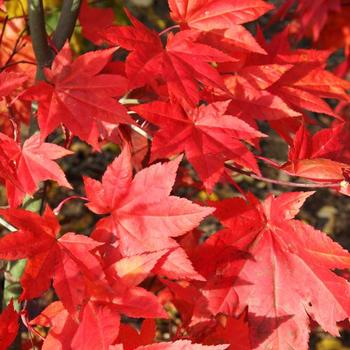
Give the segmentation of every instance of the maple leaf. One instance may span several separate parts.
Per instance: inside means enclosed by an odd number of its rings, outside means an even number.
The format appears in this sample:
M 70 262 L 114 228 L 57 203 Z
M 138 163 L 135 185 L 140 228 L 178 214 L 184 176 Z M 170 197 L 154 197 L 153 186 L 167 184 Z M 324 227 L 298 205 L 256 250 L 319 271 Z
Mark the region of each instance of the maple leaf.
M 238 50 L 246 50 L 261 53 L 266 53 L 258 44 L 250 32 L 246 29 L 241 24 L 255 20 L 274 7 L 266 2 L 251 0 L 243 2 L 236 1 L 214 0 L 208 1 L 170 0 L 169 3 L 172 18 L 175 22 L 179 23 L 182 29 L 190 28 L 203 32 L 202 42 L 230 54 L 234 57 Z
M 19 327 L 19 314 L 14 310 L 13 301 L 12 299 L 10 302 L 0 315 L 0 349 L 5 350 L 9 348 L 9 347 L 16 338 Z
M 9 95 L 16 89 L 22 85 L 28 78 L 26 75 L 19 73 L 4 71 L 0 73 L 0 99 Z
M 205 338 L 201 337 L 202 338 L 199 342 L 207 344 L 229 343 L 235 350 L 251 350 L 249 335 L 249 329 L 245 313 L 243 313 L 238 319 L 233 317 L 222 317 L 220 321 L 216 323 L 214 329 L 210 329 L 209 334 Z M 194 332 L 191 332 L 192 338 Z
M 89 200 L 88 207 L 97 214 L 112 213 L 108 220 L 119 241 L 119 247 L 123 256 L 128 256 L 178 247 L 178 243 L 173 238 L 184 234 L 197 226 L 204 217 L 213 212 L 212 208 L 201 207 L 185 199 L 170 195 L 175 179 L 177 169 L 181 158 L 162 165 L 157 163 L 137 173 L 132 181 L 132 173 L 129 150 L 126 146 L 121 155 L 109 166 L 102 179 L 102 183 L 88 178 L 84 179 L 86 193 Z M 146 187 L 148 193 L 144 193 Z
M 346 2 L 342 0 L 341 5 L 340 12 L 330 12 L 327 21 L 320 34 L 317 41 L 318 46 L 322 49 L 326 49 L 334 51 L 340 48 L 344 48 L 345 56 L 348 57 L 350 48 L 349 43 L 349 34 L 345 29 L 348 22 L 350 16 L 350 12 Z M 344 65 L 346 70 L 348 65 L 346 61 L 342 64 Z M 341 33 L 341 35 L 337 35 L 337 33 Z M 345 74 L 340 75 L 344 76 Z
M 199 93 L 198 89 L 200 84 L 225 89 L 223 82 L 219 74 L 209 63 L 212 62 L 221 62 L 232 61 L 231 57 L 207 45 L 195 42 L 199 36 L 200 32 L 188 30 L 182 31 L 174 35 L 169 35 L 165 49 L 163 49 L 162 43 L 157 33 L 150 30 L 127 12 L 133 26 L 114 26 L 106 30 L 105 35 L 107 40 L 115 45 L 119 45 L 128 50 L 133 51 L 129 55 L 126 61 L 126 72 L 129 79 L 129 88 L 135 88 L 140 87 L 150 83 L 150 79 L 162 78 L 166 84 L 170 97 L 179 101 L 190 105 L 196 105 L 199 101 Z
M 45 340 L 43 345 L 43 349 L 55 348 L 64 350 L 68 348 L 81 349 L 85 349 L 87 345 L 89 349 L 107 349 L 111 344 L 115 342 L 119 333 L 120 315 L 121 311 L 128 311 L 125 313 L 131 317 L 166 317 L 166 313 L 156 301 L 156 297 L 152 294 L 140 288 L 129 288 L 122 290 L 120 283 L 119 279 L 116 283 L 114 298 L 104 301 L 98 300 L 99 295 L 95 294 L 84 306 L 80 314 L 79 320 L 76 320 L 65 308 L 62 302 L 55 302 L 51 304 L 38 316 L 29 323 L 32 325 L 39 325 L 50 328 L 48 335 Z M 137 345 L 144 344 L 140 340 Z M 121 292 L 119 296 L 116 295 Z
M 42 350 L 47 350 L 51 349 L 64 350 L 70 347 L 70 344 L 78 327 L 78 323 L 73 319 L 60 301 L 55 301 L 49 305 L 35 318 L 30 321 L 31 326 L 38 325 L 50 328 L 42 346 Z
M 332 98 L 345 101 L 350 100 L 347 91 L 350 86 L 349 82 L 341 79 L 324 68 L 330 52 L 325 52 L 313 50 L 291 50 L 287 38 L 288 32 L 285 31 L 274 37 L 273 41 L 267 45 L 262 38 L 259 42 L 264 49 L 270 54 L 268 60 L 273 61 L 270 63 L 287 64 L 291 64 L 294 66 L 283 74 L 280 79 L 270 86 L 269 85 L 268 91 L 281 97 L 284 101 L 297 108 L 306 109 L 314 112 L 327 114 L 332 116 L 337 117 L 328 104 L 323 101 L 322 98 Z M 281 42 L 286 43 L 281 46 Z
M 302 115 L 292 109 L 279 97 L 265 90 L 259 90 L 254 88 L 248 81 L 243 78 L 231 76 L 226 79 L 225 80 L 226 85 L 232 94 L 232 99 L 228 109 L 231 114 L 241 118 L 252 124 L 255 119 L 272 121 L 287 118 L 299 117 Z
M 46 81 L 30 88 L 22 95 L 22 99 L 39 101 L 38 120 L 41 133 L 41 140 L 44 140 L 46 136 L 62 123 L 75 135 L 92 145 L 95 149 L 99 149 L 98 140 L 99 134 L 98 125 L 103 121 L 116 124 L 121 123 L 133 123 L 126 110 L 115 98 L 120 97 L 126 92 L 127 84 L 126 80 L 123 76 L 112 74 L 104 74 L 102 71 L 110 60 L 115 49 L 111 49 L 89 52 L 80 56 L 73 62 L 71 51 L 68 44 L 55 56 L 51 69 L 45 68 Z
M 86 297 L 86 281 L 90 280 L 96 283 L 103 280 L 104 274 L 99 259 L 90 252 L 101 244 L 86 236 L 67 233 L 57 239 L 60 228 L 58 221 L 52 211 L 47 207 L 43 216 L 21 209 L 14 209 L 0 210 L 0 214 L 13 226 L 19 228 L 16 232 L 5 235 L 0 241 L 0 259 L 9 260 L 28 259 L 24 272 L 21 278 L 21 285 L 23 289 L 20 300 L 36 298 L 49 288 L 51 278 L 55 289 L 62 302 L 72 315 L 78 312 Z
M 274 8 L 272 5 L 260 0 L 247 0 L 243 2 L 235 0 L 234 1 L 218 0 L 208 0 L 210 1 L 198 0 L 193 1 L 187 0 L 169 0 L 169 4 L 171 11 L 171 16 L 174 21 L 179 23 L 182 25 L 187 25 L 192 28 L 207 31 L 214 29 L 227 29 L 231 28 L 235 25 L 241 24 L 252 21 L 261 16 L 268 11 Z
M 100 33 L 103 29 L 113 24 L 114 18 L 114 14 L 113 9 L 109 8 L 92 7 L 88 5 L 88 0 L 82 1 L 81 6 L 79 13 L 79 21 L 81 25 L 82 29 L 82 33 L 84 37 L 85 37 L 97 45 L 101 45 L 104 41 L 103 37 Z
M 288 107 L 296 112 L 302 112 L 306 110 L 318 113 L 324 113 L 339 119 L 339 117 L 322 98 L 333 98 L 342 101 L 348 101 L 349 97 L 347 91 L 350 87 L 348 82 L 325 70 L 324 68 L 329 55 L 328 51 L 305 50 L 301 49 L 295 50 L 291 50 L 288 40 L 288 32 L 285 31 L 273 38 L 268 44 L 260 31 L 258 38 L 258 42 L 268 54 L 264 55 L 253 53 L 246 54 L 244 60 L 238 64 L 232 63 L 225 63 L 221 69 L 219 63 L 219 71 L 229 73 L 235 72 L 238 76 L 238 78 L 227 77 L 228 88 L 232 90 L 233 95 L 238 95 L 238 100 L 244 95 L 238 88 L 237 81 L 248 89 L 247 96 L 252 95 L 252 85 L 257 91 L 256 96 L 260 91 L 276 96 L 284 102 Z M 281 110 L 280 115 L 282 116 L 282 111 L 286 111 L 286 107 L 280 103 Z M 236 108 L 239 109 L 239 101 Z M 252 99 L 250 98 L 244 97 L 244 99 Z M 278 111 L 273 114 L 277 115 Z
M 0 166 L 3 170 L 1 177 L 5 178 L 8 195 L 8 199 L 11 207 L 17 207 L 22 203 L 23 199 L 26 194 L 32 195 L 38 188 L 40 182 L 47 180 L 55 180 L 60 185 L 71 189 L 71 185 L 68 182 L 63 171 L 53 160 L 72 154 L 72 152 L 57 145 L 49 143 L 40 143 L 40 134 L 35 134 L 25 141 L 22 148 L 12 139 L 4 134 L 0 133 L 0 144 L 2 149 L 0 157 L 2 162 Z
M 240 301 L 239 314 L 248 305 L 248 320 L 250 328 L 252 347 L 258 349 L 307 349 L 309 316 L 328 332 L 337 336 L 338 331 L 336 322 L 348 317 L 350 309 L 350 290 L 348 282 L 330 271 L 336 268 L 343 269 L 348 268 L 350 263 L 350 254 L 323 233 L 300 221 L 294 219 L 303 203 L 313 193 L 285 193 L 276 198 L 270 196 L 263 203 L 259 203 L 251 194 L 248 198 L 249 202 L 239 199 L 225 200 L 217 204 L 217 215 L 227 229 L 211 237 L 205 244 L 218 245 L 223 249 L 230 246 L 247 252 L 252 258 L 239 259 L 237 255 L 231 258 L 231 262 L 223 266 L 227 273 L 238 276 L 232 285 L 237 293 Z
M 107 349 L 115 340 L 119 331 L 120 314 L 114 309 L 112 304 L 106 304 L 92 302 L 88 302 L 83 310 L 80 322 L 76 322 L 65 308 L 61 302 L 57 301 L 52 303 L 47 307 L 34 319 L 30 321 L 30 325 L 38 325 L 50 328 L 42 346 L 42 350 L 55 349 L 61 350 L 70 349 Z
M 296 34 L 298 39 L 301 39 L 303 35 L 312 36 L 313 40 L 317 41 L 323 28 L 327 22 L 329 14 L 333 12 L 341 12 L 341 0 L 322 0 L 316 3 L 311 0 L 304 0 L 297 2 L 297 6 L 293 15 L 298 23 L 294 34 Z M 272 18 L 269 22 L 274 22 L 278 20 L 283 19 L 296 2 L 295 0 L 287 0 Z
M 132 350 L 140 346 L 149 344 L 153 342 L 155 337 L 156 331 L 156 325 L 154 320 L 146 319 L 142 322 L 141 328 L 139 332 L 133 327 L 127 324 L 120 324 L 120 332 L 117 339 L 116 343 L 122 343 L 125 350 Z
M 163 158 L 185 151 L 187 158 L 195 168 L 206 187 L 211 190 L 224 171 L 224 161 L 231 160 L 258 173 L 260 173 L 253 154 L 239 140 L 251 141 L 265 135 L 251 127 L 243 121 L 231 115 L 225 113 L 230 101 L 214 103 L 184 112 L 179 106 L 161 102 L 156 102 L 132 107 L 136 112 L 149 121 L 161 128 L 155 135 L 152 145 L 152 159 Z
M 288 157 L 288 162 L 282 165 L 281 169 L 291 175 L 303 177 L 317 181 L 340 182 L 345 180 L 345 173 L 350 167 L 350 159 L 348 149 L 348 145 L 350 141 L 350 135 L 348 129 L 348 123 L 341 123 L 331 128 L 323 129 L 314 135 L 311 135 L 304 124 L 302 124 L 295 136 L 293 144 L 290 149 Z
M 72 340 L 71 345 L 71 349 L 107 349 L 114 342 L 118 335 L 119 331 L 120 315 L 112 304 L 95 303 L 89 302 L 84 308 L 82 315 L 82 319 Z

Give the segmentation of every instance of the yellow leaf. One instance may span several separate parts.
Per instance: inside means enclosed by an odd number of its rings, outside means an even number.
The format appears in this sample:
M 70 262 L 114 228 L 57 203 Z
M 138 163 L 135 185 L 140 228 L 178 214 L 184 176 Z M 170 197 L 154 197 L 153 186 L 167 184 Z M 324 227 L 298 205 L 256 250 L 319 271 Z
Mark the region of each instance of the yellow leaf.
M 27 13 L 28 8 L 27 7 L 27 1 L 25 0 L 11 0 L 5 2 L 6 6 L 7 13 L 9 17 L 9 18 L 25 16 Z
M 341 341 L 337 339 L 333 338 L 326 338 L 322 340 L 316 345 L 316 350 L 350 350 L 350 348 L 346 347 L 343 346 Z
M 27 0 L 8 0 L 10 1 L 5 1 L 6 6 L 7 14 L 9 18 L 25 16 L 28 13 Z M 62 0 L 44 0 L 44 6 L 45 10 L 53 9 L 55 8 L 59 8 L 60 4 L 61 4 Z

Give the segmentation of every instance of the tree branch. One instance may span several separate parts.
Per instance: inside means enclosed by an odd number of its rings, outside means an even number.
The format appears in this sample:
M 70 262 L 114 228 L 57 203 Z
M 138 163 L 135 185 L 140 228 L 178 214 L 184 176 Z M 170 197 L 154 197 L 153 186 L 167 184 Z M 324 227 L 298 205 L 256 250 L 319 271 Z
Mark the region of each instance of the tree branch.
M 28 0 L 28 12 L 30 33 L 32 38 L 32 42 L 33 48 L 38 66 L 37 77 L 38 80 L 44 79 L 43 68 L 49 65 L 51 60 L 51 52 L 49 46 L 48 47 L 47 35 L 45 27 L 45 22 L 43 4 L 42 0 Z
M 70 38 L 74 30 L 75 24 L 78 17 L 79 12 L 81 3 L 81 0 L 64 0 L 58 24 L 52 38 L 52 41 L 55 47 L 59 51 L 65 45 L 66 40 Z

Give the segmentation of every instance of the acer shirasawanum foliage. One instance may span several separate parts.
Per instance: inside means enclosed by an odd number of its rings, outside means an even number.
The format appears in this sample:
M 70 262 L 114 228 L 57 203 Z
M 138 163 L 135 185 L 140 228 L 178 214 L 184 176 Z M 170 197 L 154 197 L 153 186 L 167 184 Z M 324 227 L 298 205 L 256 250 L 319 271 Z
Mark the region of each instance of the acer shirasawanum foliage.
M 331 238 L 296 217 L 307 199 L 312 201 L 313 191 L 269 193 L 262 199 L 242 189 L 236 175 L 243 174 L 275 184 L 316 190 L 329 187 L 337 196 L 349 197 L 350 145 L 348 110 L 350 84 L 345 78 L 349 61 L 348 56 L 333 72 L 327 68 L 335 43 L 328 46 L 332 23 L 345 30 L 345 20 L 341 18 L 346 1 L 302 0 L 285 0 L 277 10 L 270 2 L 259 0 L 168 0 L 168 27 L 156 30 L 141 22 L 129 8 L 96 7 L 96 2 L 81 1 L 79 12 L 67 13 L 69 0 L 63 0 L 62 14 L 68 21 L 63 32 L 59 20 L 55 35 L 37 37 L 38 23 L 30 16 L 28 32 L 26 2 L 0 2 L 0 179 L 6 194 L 6 202 L 0 210 L 1 223 L 5 228 L 0 239 L 0 257 L 7 266 L 4 287 L 16 282 L 10 268 L 26 258 L 19 282 L 20 291 L 0 313 L 0 350 L 13 346 L 17 349 L 99 350 L 164 349 L 307 350 L 310 332 L 317 325 L 336 337 L 350 315 L 350 286 L 343 272 L 350 268 L 350 253 Z M 114 159 L 97 177 L 85 172 L 82 158 L 100 159 L 112 149 Z M 266 154 L 266 146 L 278 138 L 288 149 L 280 163 Z M 85 201 L 85 211 L 79 208 L 72 224 L 62 206 L 72 199 Z M 57 1 L 45 1 L 45 18 L 54 29 L 57 21 Z M 304 182 L 290 182 L 262 176 L 268 166 L 285 176 L 298 177 Z M 219 183 L 237 189 L 232 198 L 224 198 L 215 192 Z M 71 22 L 72 40 L 61 47 L 54 47 Z M 301 47 L 297 41 L 305 37 L 314 39 L 315 47 Z M 215 222 L 215 232 L 208 235 L 208 217 Z M 279 32 L 268 28 L 277 22 L 287 27 Z M 33 212 L 30 204 L 39 198 L 42 205 Z M 36 65 L 44 78 L 38 81 L 35 76 Z M 7 290 L 1 292 L 6 301 Z

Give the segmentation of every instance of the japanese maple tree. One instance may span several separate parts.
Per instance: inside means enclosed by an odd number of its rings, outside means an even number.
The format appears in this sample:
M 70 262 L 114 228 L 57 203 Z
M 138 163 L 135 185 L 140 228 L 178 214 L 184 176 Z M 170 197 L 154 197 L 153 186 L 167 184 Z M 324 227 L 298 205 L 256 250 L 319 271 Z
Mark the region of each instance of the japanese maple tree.
M 317 190 L 348 202 L 350 193 L 349 65 L 349 2 L 345 0 L 169 0 L 162 3 L 160 14 L 155 3 L 149 13 L 141 9 L 153 1 L 23 0 L 0 1 L 0 226 L 1 292 L 0 349 L 115 350 L 169 349 L 174 350 L 308 350 L 310 336 L 317 327 L 334 336 L 349 326 L 350 308 L 350 253 L 301 214 L 306 201 L 311 204 Z M 341 34 L 335 41 L 330 40 L 336 27 Z

